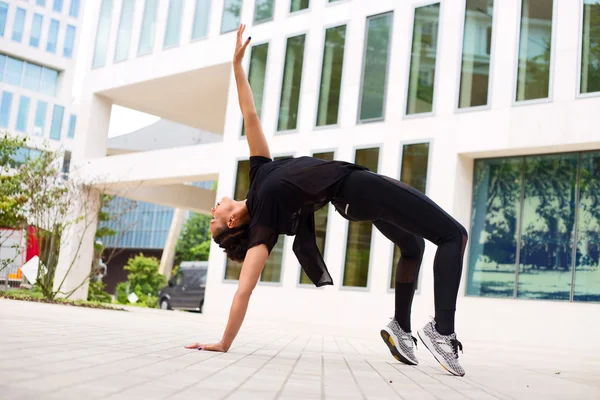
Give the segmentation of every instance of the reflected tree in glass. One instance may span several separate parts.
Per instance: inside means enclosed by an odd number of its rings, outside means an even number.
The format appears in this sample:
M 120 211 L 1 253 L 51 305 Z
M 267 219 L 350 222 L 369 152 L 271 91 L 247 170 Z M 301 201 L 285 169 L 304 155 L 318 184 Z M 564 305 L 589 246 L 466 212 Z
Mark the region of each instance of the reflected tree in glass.
M 581 87 L 580 91 L 582 94 L 596 92 L 600 92 L 600 0 L 584 0 L 582 42 L 581 69 Z
M 272 19 L 274 11 L 275 0 L 256 0 L 255 7 L 254 23 L 264 22 Z
M 344 55 L 346 31 L 346 25 L 336 27 L 327 29 L 325 39 L 321 72 L 321 77 L 316 125 L 321 126 L 337 124 L 338 120 L 342 74 L 343 70 Z

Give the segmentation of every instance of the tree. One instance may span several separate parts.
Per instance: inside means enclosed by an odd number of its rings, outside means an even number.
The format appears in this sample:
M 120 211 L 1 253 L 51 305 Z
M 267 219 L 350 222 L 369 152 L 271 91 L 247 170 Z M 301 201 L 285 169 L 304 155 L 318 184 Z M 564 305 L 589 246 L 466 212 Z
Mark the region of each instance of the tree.
M 211 240 L 209 227 L 210 223 L 210 216 L 194 213 L 186 222 L 177 243 L 176 249 L 175 264 L 178 264 L 182 261 L 207 261 L 209 256 L 210 246 L 210 240 Z
M 157 301 L 158 291 L 166 285 L 167 281 L 165 276 L 159 273 L 159 260 L 153 257 L 146 257 L 140 254 L 129 259 L 127 265 L 123 268 L 129 272 L 127 282 L 121 282 L 117 287 L 117 302 L 124 304 L 129 303 L 128 298 L 128 294 L 135 293 L 138 298 L 149 307 L 157 307 Z

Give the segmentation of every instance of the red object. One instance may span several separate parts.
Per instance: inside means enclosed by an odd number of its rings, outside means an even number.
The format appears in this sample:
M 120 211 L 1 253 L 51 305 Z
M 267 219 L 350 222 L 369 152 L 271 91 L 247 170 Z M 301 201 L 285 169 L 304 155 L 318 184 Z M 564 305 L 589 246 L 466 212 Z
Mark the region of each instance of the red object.
M 39 244 L 36 237 L 35 232 L 35 227 L 31 226 L 28 226 L 27 231 L 27 243 L 25 263 L 37 255 L 39 258 L 40 251 Z

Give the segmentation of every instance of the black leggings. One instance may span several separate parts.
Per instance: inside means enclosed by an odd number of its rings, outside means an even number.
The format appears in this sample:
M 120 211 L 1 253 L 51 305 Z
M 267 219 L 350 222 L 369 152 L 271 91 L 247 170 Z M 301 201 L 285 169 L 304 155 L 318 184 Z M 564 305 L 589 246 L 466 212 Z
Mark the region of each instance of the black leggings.
M 463 258 L 468 238 L 465 228 L 430 199 L 419 191 L 397 180 L 367 171 L 356 171 L 348 175 L 340 186 L 335 198 L 332 202 L 340 214 L 351 221 L 371 221 L 380 232 L 399 247 L 401 254 L 396 271 L 396 315 L 408 312 L 408 319 L 424 250 L 424 238 L 438 246 L 434 261 L 434 296 L 436 329 L 443 334 L 450 334 L 454 332 L 454 317 L 462 270 Z

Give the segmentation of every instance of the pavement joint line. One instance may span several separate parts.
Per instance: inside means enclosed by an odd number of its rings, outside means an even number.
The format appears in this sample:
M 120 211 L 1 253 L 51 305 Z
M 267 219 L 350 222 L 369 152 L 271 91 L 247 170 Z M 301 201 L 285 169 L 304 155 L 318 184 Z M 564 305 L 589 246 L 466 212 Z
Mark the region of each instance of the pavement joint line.
M 364 391 L 358 381 L 355 375 L 346 358 L 344 356 L 343 359 L 355 383 L 357 387 L 360 392 L 363 399 L 366 400 L 367 400 L 367 397 Z
M 400 399 L 405 400 L 392 384 L 384 377 L 380 371 L 376 368 L 367 360 L 365 360 L 370 367 L 381 377 L 388 386 L 392 388 L 393 391 L 397 394 Z
M 394 369 L 399 372 L 403 375 L 422 389 L 426 392 L 430 394 L 433 398 L 440 400 L 444 400 L 445 399 L 440 399 L 439 397 L 432 393 L 424 387 L 419 383 L 402 371 L 394 364 L 389 363 L 391 362 L 385 362 Z

